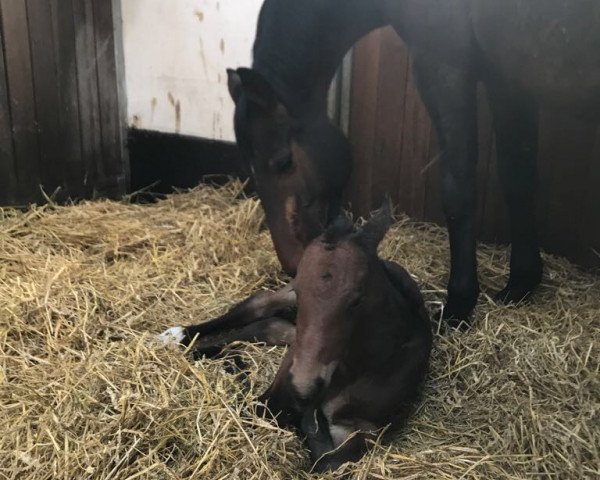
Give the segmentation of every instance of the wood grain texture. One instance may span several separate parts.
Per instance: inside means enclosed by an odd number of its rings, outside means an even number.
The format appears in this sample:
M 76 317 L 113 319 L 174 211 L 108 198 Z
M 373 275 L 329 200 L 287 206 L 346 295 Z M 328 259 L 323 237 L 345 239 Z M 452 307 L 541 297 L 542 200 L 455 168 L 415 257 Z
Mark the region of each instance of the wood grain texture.
M 0 204 L 13 204 L 15 200 L 17 181 L 12 135 L 12 127 L 6 70 L 4 54 L 5 46 L 3 31 L 0 27 Z M 0 3 L 0 26 L 2 23 L 2 12 Z
M 1 28 L 3 33 L 6 75 L 8 87 L 13 147 L 16 169 L 16 191 L 19 199 L 26 203 L 37 201 L 42 197 L 39 187 L 41 182 L 40 171 L 38 132 L 30 44 L 28 32 L 28 26 L 27 5 L 24 1 L 0 0 L 0 7 L 2 11 L 2 23 Z
M 0 205 L 21 205 L 45 201 L 45 196 L 58 192 L 54 199 L 60 201 L 101 196 L 120 197 L 128 188 L 128 168 L 125 150 L 125 124 L 123 120 L 122 75 L 118 74 L 115 33 L 120 26 L 115 24 L 113 8 L 120 6 L 119 0 L 0 0 Z
M 595 139 L 591 154 L 591 166 L 588 178 L 587 195 L 585 202 L 585 214 L 581 216 L 583 223 L 583 228 L 587 229 L 590 241 L 583 253 L 585 256 L 583 263 L 587 265 L 592 265 L 600 269 L 600 224 L 598 212 L 600 209 L 600 179 L 600 126 L 597 126 L 595 134 Z
M 84 182 L 85 176 L 85 167 L 82 155 L 82 141 L 80 128 L 78 82 L 76 59 L 76 29 L 72 2 L 63 0 L 50 0 L 54 41 L 55 60 L 59 92 L 58 123 L 57 127 L 60 132 L 60 144 L 59 149 L 63 158 L 63 185 L 65 193 L 74 198 L 82 198 L 85 194 Z
M 98 74 L 98 87 L 102 156 L 98 165 L 99 185 L 104 194 L 110 197 L 117 197 L 123 194 L 127 182 L 126 175 L 127 170 L 120 146 L 124 140 L 120 120 L 119 98 L 117 84 L 117 70 L 115 54 L 115 41 L 112 2 L 104 0 L 93 0 L 93 10 L 95 50 L 95 58 Z
M 390 27 L 382 31 L 381 44 L 381 52 L 377 68 L 380 72 L 377 84 L 377 92 L 388 92 L 384 95 L 374 95 L 371 100 L 376 107 L 373 122 L 373 143 L 370 155 L 372 184 L 371 205 L 363 205 L 362 209 L 366 212 L 372 207 L 376 207 L 382 202 L 384 195 L 389 194 L 393 196 L 397 178 L 401 164 L 399 154 L 400 139 L 404 130 L 405 116 L 406 91 L 409 65 L 409 58 L 404 49 L 394 40 L 398 37 Z M 381 62 L 390 62 L 387 66 Z
M 375 120 L 377 111 L 376 102 L 378 87 L 380 48 L 382 44 L 380 40 L 381 32 L 379 30 L 367 36 L 355 47 L 355 60 L 353 64 L 353 78 L 351 98 L 352 110 L 361 112 L 357 117 L 352 116 L 350 127 L 350 136 L 353 142 L 355 160 L 348 190 L 349 194 L 348 199 L 356 212 L 363 215 L 367 214 L 371 204 L 372 160 L 375 138 Z
M 100 112 L 98 89 L 98 69 L 95 61 L 96 51 L 92 0 L 72 0 L 74 21 L 77 26 L 76 35 L 76 57 L 79 103 L 79 110 L 82 150 L 82 157 L 85 173 L 84 178 L 85 196 L 98 196 L 97 186 L 101 181 L 99 171 L 102 160 L 102 146 Z
M 38 133 L 39 151 L 38 163 L 41 186 L 48 195 L 52 194 L 57 188 L 62 187 L 64 169 L 64 154 L 61 150 L 61 138 L 64 133 L 61 129 L 59 119 L 61 110 L 60 89 L 56 61 L 55 34 L 52 22 L 51 3 L 45 0 L 27 0 L 28 30 L 30 42 L 31 67 L 32 71 L 34 107 Z

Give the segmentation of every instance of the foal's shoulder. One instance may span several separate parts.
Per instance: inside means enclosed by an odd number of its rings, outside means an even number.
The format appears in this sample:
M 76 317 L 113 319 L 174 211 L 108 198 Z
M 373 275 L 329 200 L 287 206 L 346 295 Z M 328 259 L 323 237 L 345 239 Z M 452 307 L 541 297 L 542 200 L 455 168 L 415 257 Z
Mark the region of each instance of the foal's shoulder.
M 404 268 L 395 262 L 392 261 L 382 260 L 385 269 L 391 282 L 399 293 L 405 297 L 411 305 L 411 307 L 421 315 L 427 316 L 424 300 L 420 290 L 416 282 Z
M 422 300 L 422 295 L 416 282 L 406 270 L 396 262 L 385 260 L 381 260 L 384 266 L 391 282 L 393 283 L 395 287 L 403 293 L 410 293 L 415 300 Z

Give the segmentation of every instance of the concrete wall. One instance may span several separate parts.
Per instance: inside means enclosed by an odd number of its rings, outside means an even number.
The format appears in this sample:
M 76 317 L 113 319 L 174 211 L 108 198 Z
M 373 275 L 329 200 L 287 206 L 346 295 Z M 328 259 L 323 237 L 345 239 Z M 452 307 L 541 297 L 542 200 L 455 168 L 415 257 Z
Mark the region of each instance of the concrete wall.
M 212 139 L 234 141 L 232 122 L 233 106 L 227 90 L 225 69 L 229 67 L 249 66 L 258 13 L 264 0 L 124 0 L 122 4 L 123 32 L 127 98 L 128 124 L 134 127 L 170 133 L 178 133 Z

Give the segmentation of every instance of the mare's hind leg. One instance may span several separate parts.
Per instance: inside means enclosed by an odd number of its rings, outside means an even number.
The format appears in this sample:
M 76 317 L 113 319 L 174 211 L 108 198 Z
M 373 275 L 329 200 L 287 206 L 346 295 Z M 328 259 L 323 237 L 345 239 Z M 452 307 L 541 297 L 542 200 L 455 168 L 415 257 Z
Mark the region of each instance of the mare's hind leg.
M 164 343 L 178 343 L 187 347 L 196 336 L 201 337 L 211 334 L 240 328 L 258 321 L 266 319 L 282 313 L 296 305 L 296 296 L 292 282 L 276 292 L 262 292 L 254 295 L 236 305 L 223 315 L 216 318 L 200 324 L 186 327 L 179 326 L 170 328 L 160 335 L 160 340 Z
M 542 280 L 542 264 L 535 224 L 535 197 L 537 181 L 538 112 L 534 100 L 529 95 L 509 93 L 501 87 L 488 86 L 489 96 L 495 124 L 498 171 L 510 217 L 512 250 L 511 248 L 510 274 L 507 286 L 496 295 L 498 300 L 504 302 L 519 302 L 527 298 Z
M 192 352 L 194 356 L 198 357 L 202 356 L 211 357 L 218 355 L 225 346 L 236 341 L 259 342 L 263 342 L 268 345 L 281 346 L 290 345 L 295 339 L 295 325 L 290 321 L 277 317 L 273 317 L 255 322 L 238 329 L 233 329 L 201 337 L 194 344 Z

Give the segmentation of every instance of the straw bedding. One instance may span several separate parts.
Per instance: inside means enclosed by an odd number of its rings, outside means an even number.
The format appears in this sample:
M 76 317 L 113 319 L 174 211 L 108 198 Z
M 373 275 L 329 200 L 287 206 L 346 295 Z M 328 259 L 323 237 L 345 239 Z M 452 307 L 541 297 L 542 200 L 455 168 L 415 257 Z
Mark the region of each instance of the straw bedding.
M 0 221 L 0 478 L 23 479 L 283 479 L 306 478 L 307 457 L 296 436 L 252 415 L 252 398 L 262 391 L 274 374 L 283 349 L 247 345 L 241 350 L 249 372 L 249 392 L 227 366 L 227 360 L 193 362 L 177 349 L 159 345 L 154 338 L 167 327 L 207 320 L 258 289 L 277 287 L 283 280 L 256 200 L 239 198 L 240 184 L 234 182 L 221 189 L 202 187 L 148 206 L 103 201 L 65 207 L 49 206 L 22 212 L 3 210 Z M 484 294 L 477 308 L 475 327 L 470 332 L 436 335 L 430 378 L 425 388 L 424 399 L 406 429 L 381 442 L 357 465 L 345 467 L 357 479 L 400 479 L 598 478 L 599 472 L 600 419 L 599 412 L 600 278 L 582 272 L 563 260 L 546 256 L 546 281 L 532 304 L 517 308 L 496 305 Z M 433 311 L 441 303 L 448 259 L 445 232 L 434 226 L 414 223 L 401 216 L 381 247 L 381 256 L 399 261 L 417 278 Z M 484 290 L 490 292 L 502 286 L 508 266 L 505 249 L 480 246 L 479 259 Z M 340 472 L 322 478 L 339 478 Z

